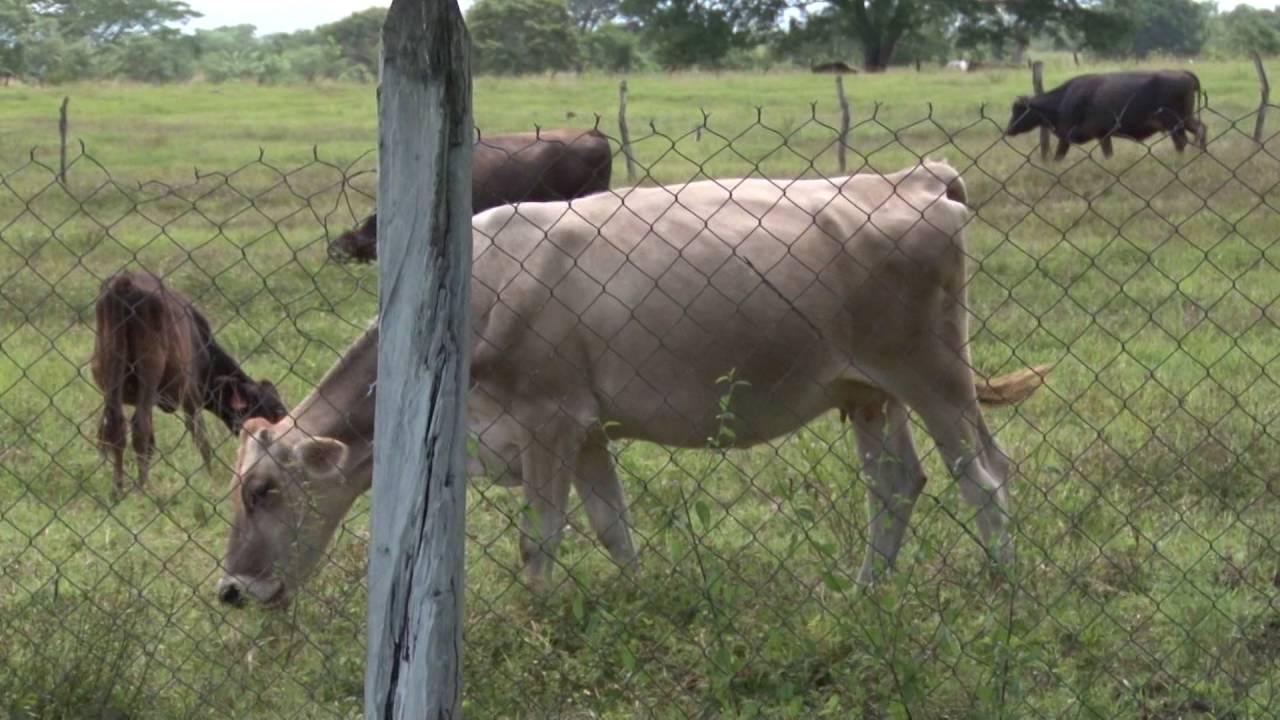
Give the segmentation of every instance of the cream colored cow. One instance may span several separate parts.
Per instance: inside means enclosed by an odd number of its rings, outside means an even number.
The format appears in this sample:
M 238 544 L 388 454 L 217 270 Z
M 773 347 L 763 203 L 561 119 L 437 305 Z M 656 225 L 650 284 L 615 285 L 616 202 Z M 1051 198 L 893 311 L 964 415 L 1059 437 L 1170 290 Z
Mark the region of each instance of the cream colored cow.
M 526 513 L 520 544 L 529 582 L 546 583 L 566 519 L 570 487 L 576 488 L 595 532 L 620 565 L 636 563 L 622 487 L 615 472 L 608 439 L 626 438 L 679 447 L 700 447 L 719 432 L 720 378 L 730 374 L 744 383 L 733 394 L 732 444 L 744 448 L 791 433 L 830 409 L 851 420 L 870 485 L 871 532 L 860 578 L 867 583 L 892 566 L 925 478 L 910 437 L 908 407 L 919 415 L 976 513 L 982 540 L 997 561 L 1009 558 L 1007 481 L 1010 466 L 985 425 L 978 403 L 1017 403 L 1040 385 L 1045 368 L 1027 370 L 989 382 L 976 381 L 970 362 L 963 230 L 968 220 L 964 183 L 947 163 L 928 162 L 897 173 L 795 181 L 716 180 L 603 194 L 568 202 L 529 203 L 493 209 L 474 217 L 474 261 L 471 306 L 474 337 L 468 423 L 480 436 L 483 456 L 505 484 L 520 485 L 534 513 Z M 244 430 L 234 481 L 235 517 L 219 592 L 224 602 L 285 600 L 314 571 L 337 525 L 358 496 L 371 486 L 376 330 L 358 340 L 309 397 L 281 423 L 252 422 Z

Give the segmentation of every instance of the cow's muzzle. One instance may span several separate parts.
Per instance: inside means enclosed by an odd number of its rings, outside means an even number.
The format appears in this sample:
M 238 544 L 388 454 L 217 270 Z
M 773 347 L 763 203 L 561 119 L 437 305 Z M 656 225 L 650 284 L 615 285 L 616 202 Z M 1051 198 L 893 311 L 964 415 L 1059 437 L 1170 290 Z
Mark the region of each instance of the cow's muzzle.
M 260 604 L 270 607 L 285 604 L 286 600 L 285 586 L 283 582 L 273 579 L 264 580 L 235 575 L 227 575 L 220 580 L 217 587 L 217 596 L 221 603 L 236 607 L 243 607 L 248 600 L 253 600 Z

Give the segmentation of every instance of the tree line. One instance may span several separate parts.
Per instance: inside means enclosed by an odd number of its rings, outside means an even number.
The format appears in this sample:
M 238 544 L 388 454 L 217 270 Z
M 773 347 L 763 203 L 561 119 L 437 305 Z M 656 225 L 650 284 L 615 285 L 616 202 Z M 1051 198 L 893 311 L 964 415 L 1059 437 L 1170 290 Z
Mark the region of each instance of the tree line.
M 762 68 L 844 61 L 872 72 L 897 64 L 941 62 L 954 57 L 1020 64 L 1031 45 L 1115 58 L 1155 54 L 1229 56 L 1280 53 L 1280 11 L 1242 6 L 1220 13 L 1213 3 L 1193 0 L 826 0 L 816 3 L 799 0 L 477 0 L 467 11 L 476 72 L 495 74 L 701 68 Z M 0 0 L 0 74 L 45 84 L 106 77 L 156 83 L 187 81 L 198 76 L 213 82 L 236 80 L 269 83 L 333 79 L 361 81 L 376 78 L 383 8 L 371 8 L 327 25 L 291 33 L 259 35 L 250 24 L 184 33 L 179 27 L 199 14 L 179 0 Z

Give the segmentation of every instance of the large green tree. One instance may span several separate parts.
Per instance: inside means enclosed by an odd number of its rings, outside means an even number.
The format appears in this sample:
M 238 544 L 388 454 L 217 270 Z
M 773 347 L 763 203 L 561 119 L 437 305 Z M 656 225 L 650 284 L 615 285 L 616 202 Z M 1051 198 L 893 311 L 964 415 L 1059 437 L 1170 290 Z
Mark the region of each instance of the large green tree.
M 187 3 L 174 0 L 0 0 L 0 70 L 37 81 L 56 82 L 110 72 L 93 58 L 104 53 L 120 54 L 119 44 L 140 39 L 148 34 L 165 32 L 168 26 L 199 16 Z M 142 46 L 135 44 L 129 52 L 142 50 Z M 147 50 L 154 50 L 159 46 L 154 43 Z
M 108 46 L 103 52 L 100 69 L 104 74 L 136 81 L 160 84 L 187 81 L 195 74 L 197 49 L 196 39 L 168 28 L 146 34 L 128 36 Z
M 626 15 L 635 19 L 642 28 L 642 35 L 657 63 L 668 68 L 697 66 L 714 67 L 720 64 L 734 44 L 734 29 L 727 4 L 702 0 L 622 0 L 622 10 Z
M 568 9 L 575 25 L 580 32 L 586 32 L 600 28 L 610 23 L 618 17 L 620 6 L 620 0 L 568 0 Z
M 474 69 L 481 73 L 510 74 L 535 73 L 570 69 L 576 66 L 578 59 L 577 39 L 565 0 L 478 0 L 467 12 L 466 19 L 472 40 Z
M 36 15 L 56 19 L 61 34 L 71 40 L 85 39 L 93 43 L 110 43 L 129 35 L 150 33 L 175 23 L 182 23 L 200 15 L 185 2 L 178 0 L 34 0 L 27 3 Z
M 635 21 L 642 29 L 642 34 L 658 63 L 666 67 L 719 66 L 732 48 L 754 45 L 776 32 L 776 21 L 786 6 L 785 0 L 621 0 L 621 13 Z
M 1044 36 L 1059 37 L 1079 19 L 1086 10 L 1070 0 L 959 0 L 957 7 L 960 16 L 959 31 L 959 44 L 963 47 L 988 47 L 1001 57 L 1009 51 L 1011 62 L 1022 65 L 1025 52 L 1034 38 Z
M 1138 0 L 1133 3 L 1136 29 L 1131 41 L 1130 53 L 1140 58 L 1155 53 L 1164 53 L 1189 56 L 1198 54 L 1207 39 L 1209 18 L 1214 11 L 1213 5 L 1192 0 Z
M 1207 40 L 1209 23 L 1213 10 L 1213 5 L 1192 0 L 1107 0 L 1098 8 L 1105 21 L 1096 28 L 1086 27 L 1083 32 L 1087 44 L 1094 50 L 1106 55 L 1142 57 L 1155 53 L 1182 55 L 1197 55 Z
M 626 72 L 635 68 L 640 62 L 637 34 L 627 28 L 617 24 L 605 24 L 581 34 L 580 45 L 583 65 L 612 72 Z
M 856 35 L 862 50 L 864 70 L 871 72 L 878 72 L 887 69 L 891 62 L 898 44 L 909 31 L 926 17 L 931 3 L 927 0 L 832 0 L 831 4 Z
M 316 35 L 331 41 L 337 46 L 348 61 L 362 67 L 373 76 L 377 76 L 380 62 L 381 32 L 387 13 L 385 8 L 371 7 L 330 24 L 321 26 L 316 29 Z
M 1280 54 L 1280 12 L 1273 10 L 1261 10 L 1245 5 L 1239 5 L 1230 12 L 1221 14 L 1211 21 L 1209 45 L 1215 54 L 1239 56 L 1254 52 L 1264 55 Z

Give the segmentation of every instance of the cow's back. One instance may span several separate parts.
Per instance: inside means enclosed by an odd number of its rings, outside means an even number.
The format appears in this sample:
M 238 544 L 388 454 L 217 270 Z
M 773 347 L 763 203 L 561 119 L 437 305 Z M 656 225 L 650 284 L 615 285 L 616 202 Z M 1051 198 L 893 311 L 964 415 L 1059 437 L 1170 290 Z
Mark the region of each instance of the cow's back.
M 1124 72 L 1078 76 L 1061 86 L 1059 117 L 1060 131 L 1072 130 L 1086 137 L 1092 137 L 1107 132 L 1115 126 L 1121 134 L 1143 138 L 1159 130 L 1169 130 L 1194 113 L 1199 81 L 1195 75 L 1186 71 L 1156 71 L 1152 72 Z
M 155 274 L 140 272 L 121 272 L 104 281 L 96 307 L 98 325 L 93 366 L 95 378 L 101 388 L 112 382 L 122 382 L 123 402 L 134 403 L 138 390 L 137 368 L 144 353 L 159 358 L 162 366 L 158 387 L 162 410 L 171 411 L 187 397 L 198 399 L 196 371 L 199 355 L 210 341 L 211 333 L 207 322 L 184 296 L 168 288 Z M 124 361 L 122 377 L 114 380 L 110 376 L 121 371 L 109 371 L 108 353 Z
M 557 130 L 535 133 L 482 137 L 473 148 L 473 212 L 477 213 L 501 205 L 515 202 L 565 200 L 607 190 L 611 179 L 612 157 L 608 139 L 596 130 L 578 131 Z
M 957 173 L 946 165 L 933 165 L 891 175 L 777 182 L 763 179 L 707 181 L 665 188 L 639 188 L 566 202 L 530 203 L 493 209 L 475 217 L 472 305 L 476 326 L 472 374 L 479 383 L 494 383 L 493 396 L 519 396 L 534 384 L 565 406 L 604 404 L 604 415 L 629 428 L 645 428 L 636 438 L 678 445 L 699 444 L 723 376 L 731 371 L 757 388 L 735 408 L 754 430 L 737 439 L 746 445 L 778 431 L 776 422 L 795 422 L 777 402 L 800 414 L 826 410 L 831 382 L 853 372 L 851 353 L 889 358 L 901 349 L 877 344 L 890 335 L 876 329 L 912 321 L 912 303 L 895 303 L 894 292 L 914 296 L 964 267 L 957 239 L 967 217 Z M 574 395 L 590 385 L 586 397 Z

